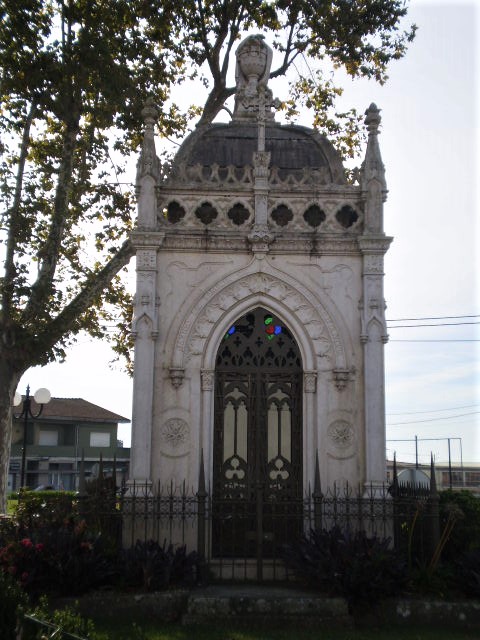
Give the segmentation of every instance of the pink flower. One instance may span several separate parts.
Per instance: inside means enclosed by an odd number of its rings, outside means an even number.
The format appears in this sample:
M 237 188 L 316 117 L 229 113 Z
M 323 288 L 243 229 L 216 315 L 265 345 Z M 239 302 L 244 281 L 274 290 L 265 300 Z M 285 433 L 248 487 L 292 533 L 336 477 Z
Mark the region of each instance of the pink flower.
M 44 547 L 44 544 L 42 543 L 38 543 L 35 545 L 35 549 L 38 553 L 39 552 L 43 551 Z
M 32 542 L 29 538 L 26 538 L 21 540 L 21 545 L 26 548 L 30 548 L 33 547 L 33 543 Z
M 21 576 L 21 580 L 24 582 L 27 580 L 29 576 L 28 572 L 23 572 Z

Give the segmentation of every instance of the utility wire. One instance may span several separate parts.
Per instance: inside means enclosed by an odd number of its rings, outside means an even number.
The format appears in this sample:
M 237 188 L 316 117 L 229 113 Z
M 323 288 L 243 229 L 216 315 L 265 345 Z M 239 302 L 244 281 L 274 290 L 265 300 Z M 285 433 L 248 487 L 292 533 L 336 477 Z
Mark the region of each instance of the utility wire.
M 448 411 L 465 409 L 468 408 L 472 408 L 480 406 L 477 402 L 476 404 L 460 406 L 447 408 L 437 409 L 426 410 L 413 412 L 403 412 L 387 413 L 386 415 L 390 416 L 407 415 L 411 415 L 426 414 L 431 413 Z
M 480 317 L 480 315 L 461 315 L 459 316 L 449 316 L 429 317 L 407 318 L 391 319 L 387 319 L 387 322 L 414 321 L 435 320 L 455 319 L 474 318 Z
M 446 323 L 426 324 L 404 325 L 389 326 L 389 329 L 404 328 L 430 327 L 456 326 L 471 325 L 476 325 L 480 324 L 480 321 L 474 321 L 470 322 Z
M 432 339 L 390 339 L 389 342 L 410 342 L 425 343 L 430 342 L 434 343 L 451 342 L 480 342 L 480 339 L 436 339 L 438 340 Z
M 386 426 L 398 426 L 412 424 L 416 424 L 430 422 L 436 422 L 442 420 L 456 419 L 457 418 L 473 415 L 480 414 L 480 411 L 472 412 L 450 416 L 427 419 L 395 423 L 390 423 Z

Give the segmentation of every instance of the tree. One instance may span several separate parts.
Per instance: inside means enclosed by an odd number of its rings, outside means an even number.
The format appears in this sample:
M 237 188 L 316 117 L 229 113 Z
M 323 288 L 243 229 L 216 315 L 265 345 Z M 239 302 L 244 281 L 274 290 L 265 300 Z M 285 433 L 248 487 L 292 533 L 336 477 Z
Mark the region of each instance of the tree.
M 334 85 L 327 70 L 328 66 L 341 67 L 353 78 L 361 76 L 371 78 L 383 84 L 387 78 L 387 67 L 390 62 L 404 56 L 409 42 L 413 40 L 417 28 L 413 25 L 405 31 L 400 30 L 401 19 L 407 14 L 406 0 L 280 0 L 276 2 L 248 0 L 186 0 L 178 6 L 178 19 L 181 24 L 181 46 L 196 67 L 206 69 L 207 75 L 202 78 L 209 90 L 199 122 L 200 126 L 212 121 L 235 91 L 235 86 L 227 86 L 227 77 L 232 50 L 243 33 L 254 28 L 267 33 L 277 53 L 278 66 L 271 71 L 270 78 L 285 76 L 294 67 L 297 72 L 291 83 L 291 96 L 283 105 L 292 118 L 299 114 L 295 105 L 302 102 L 313 110 L 313 124 L 323 132 L 337 137 L 341 152 L 352 157 L 357 149 L 355 134 L 359 132 L 355 125 L 357 119 L 354 111 L 344 114 L 334 113 L 335 98 L 343 91 Z M 301 60 L 307 72 L 298 72 L 297 64 Z M 339 119 L 345 123 L 339 126 Z
M 0 162 L 2 211 L 0 238 L 4 268 L 0 283 L 0 510 L 4 511 L 7 472 L 11 435 L 11 405 L 16 386 L 27 368 L 65 357 L 65 349 L 82 330 L 96 337 L 105 336 L 105 324 L 131 305 L 118 275 L 134 254 L 127 235 L 133 224 L 134 200 L 130 184 L 120 182 L 126 157 L 140 144 L 141 110 L 147 96 L 152 96 L 160 112 L 159 125 L 162 136 L 181 135 L 196 108 L 183 112 L 169 100 L 172 86 L 199 74 L 208 92 L 198 125 L 211 123 L 235 89 L 226 85 L 231 51 L 245 32 L 253 29 L 268 33 L 281 60 L 271 77 L 285 75 L 300 58 L 311 61 L 306 73 L 292 80 L 292 98 L 283 105 L 294 116 L 297 100 L 303 99 L 314 109 L 316 125 L 332 130 L 336 126 L 340 144 L 347 140 L 345 150 L 352 153 L 352 126 L 345 133 L 329 114 L 339 90 L 322 75 L 322 63 L 328 59 L 354 76 L 364 75 L 385 82 L 387 63 L 402 56 L 415 31 L 399 32 L 399 23 L 407 11 L 402 0 L 185 0 L 181 3 L 171 0 L 3 0 L 1 6 L 0 41 L 0 125 L 2 158 Z M 123 333 L 118 350 L 126 347 Z
M 158 105 L 165 106 L 171 84 L 183 78 L 185 69 L 177 46 L 168 7 L 162 21 L 162 2 L 82 0 L 9 0 L 2 3 L 0 30 L 0 61 L 1 201 L 1 232 L 3 271 L 0 286 L 0 507 L 3 511 L 11 435 L 11 403 L 19 378 L 29 367 L 64 357 L 66 347 L 82 329 L 100 338 L 111 315 L 109 305 L 129 302 L 117 275 L 134 254 L 128 238 L 134 211 L 132 189 L 121 184 L 122 158 L 138 145 L 142 106 L 148 95 L 153 95 Z M 159 125 L 166 134 L 182 129 L 186 121 L 180 117 L 178 107 L 162 108 Z M 148 18 L 154 10 L 157 22 L 153 38 Z

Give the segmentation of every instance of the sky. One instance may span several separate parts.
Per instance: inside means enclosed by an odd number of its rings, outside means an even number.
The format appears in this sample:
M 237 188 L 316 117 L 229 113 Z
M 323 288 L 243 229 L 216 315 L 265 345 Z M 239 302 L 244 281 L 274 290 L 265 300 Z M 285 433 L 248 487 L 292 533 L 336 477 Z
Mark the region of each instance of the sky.
M 344 92 L 340 102 L 345 108 L 356 107 L 361 113 L 374 101 L 383 112 L 380 142 L 389 192 L 385 210 L 385 232 L 395 238 L 385 260 L 385 292 L 390 340 L 385 349 L 386 369 L 387 456 L 414 463 L 416 435 L 419 464 L 429 462 L 431 451 L 438 462 L 448 461 L 449 451 L 452 464 L 480 462 L 480 294 L 478 281 L 480 236 L 480 191 L 478 150 L 480 141 L 479 55 L 480 2 L 413 0 L 406 22 L 418 24 L 417 36 L 405 58 L 390 65 L 388 82 L 382 87 L 371 81 L 355 81 L 339 76 Z M 132 381 L 119 365 L 110 366 L 113 356 L 107 345 L 84 336 L 69 350 L 66 362 L 29 369 L 17 389 L 23 394 L 28 383 L 33 393 L 38 387 L 48 387 L 54 397 L 81 397 L 130 419 L 131 415 Z M 130 425 L 119 425 L 119 436 L 127 447 L 130 443 Z M 286 98 L 286 84 L 271 82 L 275 97 Z M 308 115 L 303 114 L 297 123 L 309 126 Z

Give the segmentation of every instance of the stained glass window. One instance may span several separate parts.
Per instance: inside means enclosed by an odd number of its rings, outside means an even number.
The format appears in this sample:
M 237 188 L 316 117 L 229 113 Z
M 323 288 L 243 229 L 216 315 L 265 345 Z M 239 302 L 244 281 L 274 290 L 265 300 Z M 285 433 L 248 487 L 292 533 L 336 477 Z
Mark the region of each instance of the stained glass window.
M 276 315 L 263 308 L 258 308 L 241 317 L 232 325 L 228 329 L 224 335 L 217 357 L 217 366 L 224 367 L 234 366 L 249 367 L 265 366 L 272 367 L 284 366 L 297 368 L 301 368 L 301 364 L 297 355 L 298 351 L 295 340 L 288 328 Z
M 278 336 L 284 332 L 283 326 L 277 322 L 274 322 L 274 317 L 270 314 L 265 314 L 263 322 L 267 339 L 271 340 Z M 248 324 L 246 325 L 232 325 L 225 334 L 224 339 L 227 339 L 236 333 L 240 332 L 249 337 L 253 329 L 254 321 L 253 314 L 248 314 L 245 318 Z M 238 322 L 242 322 L 243 318 Z

